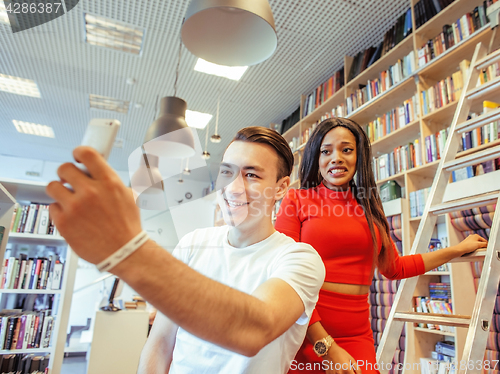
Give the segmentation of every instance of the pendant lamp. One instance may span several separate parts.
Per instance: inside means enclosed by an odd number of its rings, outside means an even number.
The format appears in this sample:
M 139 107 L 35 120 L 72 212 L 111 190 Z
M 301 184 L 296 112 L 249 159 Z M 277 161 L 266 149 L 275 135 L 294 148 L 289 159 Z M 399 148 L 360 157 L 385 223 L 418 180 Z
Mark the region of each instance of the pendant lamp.
M 187 108 L 187 104 L 184 100 L 174 96 L 161 98 L 159 116 L 148 129 L 144 141 L 144 147 L 147 153 L 162 157 L 177 158 L 183 158 L 193 156 L 195 152 L 194 141 L 192 133 L 185 120 L 185 113 Z
M 136 201 L 137 206 L 143 209 L 152 210 L 161 210 L 166 209 L 167 206 L 164 195 L 163 182 L 162 183 L 163 178 L 159 170 L 159 159 L 157 155 L 147 154 L 143 147 L 140 157 L 139 167 L 132 176 L 130 182 Z
M 208 142 L 209 124 L 207 124 L 206 131 L 205 145 L 205 149 L 202 154 L 202 158 L 206 160 L 208 160 L 210 158 L 210 154 L 207 149 Z
M 271 56 L 277 47 L 277 37 L 273 15 L 268 0 L 192 0 L 188 7 L 181 30 L 181 36 L 184 44 L 194 55 L 212 63 L 229 66 L 245 66 L 258 64 Z
M 214 135 L 211 136 L 210 141 L 214 143 L 219 143 L 221 142 L 221 138 L 219 134 L 218 133 L 218 127 L 219 113 L 220 95 L 218 98 L 217 105 L 216 120 L 215 131 Z

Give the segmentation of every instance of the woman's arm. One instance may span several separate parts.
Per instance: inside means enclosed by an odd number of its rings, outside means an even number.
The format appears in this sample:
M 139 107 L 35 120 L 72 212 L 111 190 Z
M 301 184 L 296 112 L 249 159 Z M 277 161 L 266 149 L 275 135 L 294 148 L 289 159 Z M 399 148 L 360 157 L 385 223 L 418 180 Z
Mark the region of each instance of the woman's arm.
M 470 235 L 464 240 L 457 245 L 445 248 L 432 252 L 422 254 L 422 258 L 424 262 L 426 272 L 436 268 L 448 262 L 454 258 L 462 256 L 468 253 L 474 252 L 478 249 L 487 247 L 488 241 L 479 235 L 475 234 L 474 235 Z

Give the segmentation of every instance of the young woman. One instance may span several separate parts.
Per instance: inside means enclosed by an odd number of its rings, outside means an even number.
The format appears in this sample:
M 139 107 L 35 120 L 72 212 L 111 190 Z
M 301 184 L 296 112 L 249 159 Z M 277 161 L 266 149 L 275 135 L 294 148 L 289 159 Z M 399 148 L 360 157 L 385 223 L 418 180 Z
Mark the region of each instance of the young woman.
M 368 293 L 375 266 L 389 279 L 401 279 L 422 274 L 443 264 L 454 258 L 487 246 L 487 241 L 478 235 L 472 235 L 457 245 L 434 252 L 400 257 L 390 238 L 389 229 L 373 175 L 370 143 L 362 128 L 356 123 L 347 119 L 336 118 L 326 120 L 319 124 L 306 145 L 300 169 L 301 189 L 288 191 L 281 205 L 275 228 L 296 240 L 311 244 L 322 257 L 326 270 L 326 277 L 308 328 L 307 337 L 292 363 L 290 373 L 378 373 L 374 366 L 376 362 L 373 335 L 369 321 Z

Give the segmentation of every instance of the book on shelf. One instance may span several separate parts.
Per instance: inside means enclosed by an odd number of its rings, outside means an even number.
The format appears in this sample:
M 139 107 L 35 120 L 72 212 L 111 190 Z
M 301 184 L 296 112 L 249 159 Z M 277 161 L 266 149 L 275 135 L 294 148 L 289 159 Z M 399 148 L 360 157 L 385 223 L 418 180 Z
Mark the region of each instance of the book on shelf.
M 415 19 L 416 27 L 417 29 L 437 14 L 453 2 L 455 0 L 420 0 L 414 5 Z
M 430 241 L 428 248 L 428 252 L 433 252 L 442 248 L 442 244 L 440 240 L 438 239 L 432 238 Z M 440 272 L 445 272 L 449 271 L 449 265 L 446 263 L 434 269 L 431 271 Z M 450 298 L 451 300 L 451 295 Z
M 435 298 L 424 296 L 414 296 L 414 311 L 421 313 L 445 314 L 449 315 L 453 313 L 452 303 L 445 299 L 439 298 Z M 450 332 L 452 333 L 456 331 L 453 326 L 449 326 L 439 325 L 428 323 L 415 323 L 415 327 L 427 328 L 431 330 L 439 330 L 445 332 Z
M 412 143 L 396 147 L 392 152 L 373 158 L 373 168 L 376 181 L 385 179 L 400 173 L 422 165 L 422 152 L 419 139 L 417 139 Z
M 463 87 L 463 74 L 460 70 L 445 78 L 438 82 L 434 85 L 425 90 L 422 90 L 420 94 L 420 101 L 422 104 L 422 112 L 424 116 L 429 114 L 451 103 L 459 100 Z
M 374 46 L 367 48 L 367 49 L 356 54 L 353 60 L 348 76 L 348 82 L 353 79 L 377 61 L 408 36 L 412 33 L 412 16 L 411 9 L 409 9 L 400 16 L 396 22 L 384 35 L 383 39 L 376 47 Z
M 426 136 L 424 140 L 425 144 L 425 152 L 426 158 L 425 156 L 426 163 L 430 163 L 441 159 L 441 155 L 444 149 L 448 135 L 449 127 L 437 132 L 433 134 Z
M 277 131 L 282 134 L 284 133 L 300 121 L 300 105 L 293 113 L 282 121 L 280 131 Z
M 57 290 L 61 289 L 61 284 L 64 265 L 60 261 L 57 255 L 52 254 L 47 257 L 28 258 L 26 254 L 21 254 L 17 257 L 9 257 L 4 259 L 1 274 L 1 278 L 0 289 L 32 290 L 37 289 L 48 290 Z
M 430 191 L 431 187 L 426 188 L 415 191 L 409 192 L 410 208 L 410 217 L 413 218 L 422 216 Z
M 385 202 L 396 199 L 401 197 L 401 188 L 397 182 L 395 181 L 387 181 L 387 182 L 380 186 L 380 197 L 382 202 Z
M 450 25 L 450 24 L 443 25 L 442 32 L 429 40 L 417 51 L 419 67 L 422 67 L 436 57 L 442 54 L 455 45 L 466 39 L 490 22 L 489 21 L 486 12 L 488 6 L 485 0 L 483 4 L 476 7 L 470 12 L 465 14 Z
M 5 350 L 24 349 L 45 348 L 49 347 L 54 325 L 54 318 L 50 309 L 38 311 L 23 311 L 17 310 L 17 312 L 3 310 L 0 314 L 0 349 Z
M 347 97 L 346 102 L 347 115 L 358 109 L 358 108 L 407 78 L 412 75 L 415 70 L 415 62 L 414 53 L 412 50 L 408 55 L 400 59 L 386 70 L 379 73 L 379 77 L 372 80 L 368 80 L 366 85 L 362 85 Z
M 343 67 L 338 71 L 326 81 L 319 86 L 311 93 L 306 97 L 303 108 L 303 117 L 304 117 L 311 113 L 320 106 L 331 97 L 344 86 L 344 69 Z
M 417 93 L 410 98 L 406 100 L 399 106 L 387 112 L 383 115 L 368 123 L 365 128 L 367 135 L 372 143 L 409 124 L 419 118 L 419 99 Z
M 15 209 L 14 216 L 11 225 L 11 232 L 36 234 L 47 235 L 59 235 L 49 215 L 49 205 L 33 203 L 28 205 L 17 205 Z
M 1 356 L 0 365 L 0 373 L 16 373 L 27 374 L 25 373 L 34 374 L 43 374 L 48 372 L 48 367 L 50 358 L 50 354 L 9 354 Z

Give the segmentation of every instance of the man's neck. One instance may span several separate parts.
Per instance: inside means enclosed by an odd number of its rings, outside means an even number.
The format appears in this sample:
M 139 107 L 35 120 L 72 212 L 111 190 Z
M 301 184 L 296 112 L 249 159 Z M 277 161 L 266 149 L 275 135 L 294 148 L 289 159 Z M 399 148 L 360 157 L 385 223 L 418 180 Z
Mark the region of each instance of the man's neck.
M 253 225 L 250 227 L 230 227 L 228 234 L 228 240 L 230 245 L 237 248 L 243 248 L 257 243 L 264 240 L 270 236 L 276 231 L 273 226 L 271 220 L 266 219 L 260 221 L 257 225 Z

